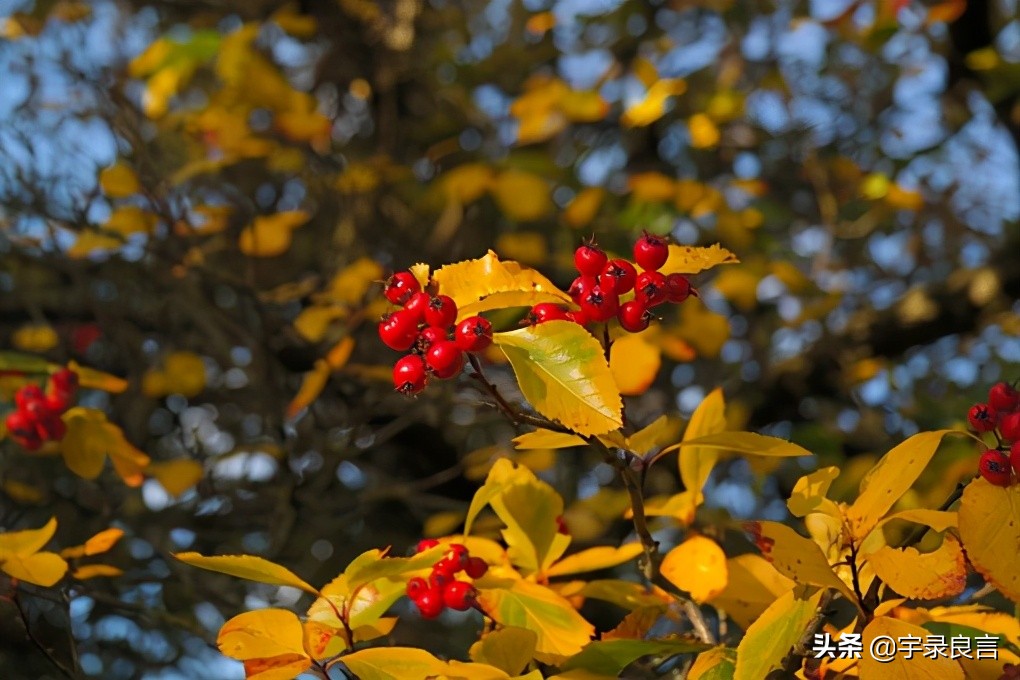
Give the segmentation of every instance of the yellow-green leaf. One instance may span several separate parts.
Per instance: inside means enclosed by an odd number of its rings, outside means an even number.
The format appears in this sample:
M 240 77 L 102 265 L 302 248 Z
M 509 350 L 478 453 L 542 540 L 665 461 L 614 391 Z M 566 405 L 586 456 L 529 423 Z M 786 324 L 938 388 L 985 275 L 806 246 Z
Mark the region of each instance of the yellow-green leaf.
M 553 321 L 509 332 L 495 334 L 494 342 L 504 353 L 512 365 L 522 392 L 535 409 L 544 415 L 583 435 L 603 434 L 622 427 L 622 402 L 600 344 L 582 327 L 569 321 Z
M 687 675 L 687 680 L 732 680 L 735 671 L 736 651 L 731 648 L 720 646 L 699 654 Z
M 59 445 L 66 465 L 74 473 L 86 479 L 96 479 L 102 470 L 106 455 L 110 457 L 116 471 L 128 486 L 139 486 L 143 480 L 143 471 L 150 462 L 148 457 L 128 442 L 118 426 L 107 421 L 104 413 L 95 409 L 74 406 L 62 416 L 67 428 L 67 433 Z
M 484 483 L 475 493 L 470 504 L 464 523 L 464 532 L 465 536 L 469 534 L 474 520 L 478 513 L 495 498 L 512 485 L 520 483 L 526 483 L 535 478 L 533 473 L 523 466 L 519 466 L 504 457 L 494 463 L 488 474 Z
M 471 647 L 471 657 L 473 661 L 493 666 L 502 670 L 509 674 L 520 674 L 532 660 L 538 637 L 534 631 L 511 626 L 492 631 L 487 634 Z
M 173 553 L 176 559 L 193 566 L 245 579 L 268 584 L 294 587 L 313 594 L 319 594 L 317 590 L 285 567 L 260 557 L 247 555 L 204 556 L 196 552 Z
M 867 561 L 877 574 L 894 592 L 911 599 L 938 599 L 960 595 L 966 584 L 966 561 L 959 542 L 954 536 L 946 535 L 941 546 L 933 552 L 921 553 L 915 548 L 896 549 L 888 546 L 883 546 L 867 556 Z
M 879 616 L 872 620 L 862 631 L 862 641 L 865 652 L 860 660 L 859 671 L 860 680 L 886 680 L 893 678 L 900 680 L 963 680 L 965 676 L 961 667 L 957 662 L 948 658 L 931 658 L 915 653 L 909 658 L 901 654 L 891 658 L 886 657 L 881 660 L 866 651 L 872 648 L 872 642 L 879 636 L 891 638 L 894 643 L 899 640 L 908 636 L 918 636 L 922 640 L 926 640 L 929 633 L 926 629 L 908 622 L 884 616 Z
M 545 569 L 551 561 L 560 556 L 569 544 L 569 537 L 559 533 L 556 518 L 563 514 L 563 500 L 550 485 L 540 479 L 535 478 L 509 487 L 490 501 L 490 505 L 506 526 L 502 533 L 512 563 L 525 572 L 535 572 Z
M 836 575 L 822 551 L 815 542 L 798 534 L 794 529 L 782 523 L 769 521 L 748 522 L 745 527 L 752 535 L 764 558 L 773 564 L 776 569 L 798 583 L 815 585 L 840 591 L 852 602 L 856 602 L 857 598 L 847 585 Z
M 73 360 L 66 366 L 78 375 L 79 387 L 83 389 L 96 389 L 112 393 L 120 393 L 126 390 L 128 386 L 127 381 L 114 375 L 76 364 Z
M 718 459 L 719 453 L 717 449 L 689 446 L 690 441 L 722 432 L 726 429 L 725 404 L 722 388 L 715 388 L 696 408 L 686 429 L 681 444 L 688 443 L 687 447 L 680 450 L 678 458 L 680 476 L 687 490 L 693 493 L 694 506 L 700 505 L 702 498 L 702 489 Z
M 423 649 L 403 647 L 381 647 L 360 650 L 344 656 L 341 660 L 359 680 L 408 680 L 412 678 L 421 678 L 446 677 L 467 680 L 502 680 L 510 677 L 508 674 L 492 666 L 443 661 L 435 657 Z
M 581 669 L 617 677 L 630 664 L 646 656 L 653 656 L 666 658 L 680 654 L 696 652 L 709 648 L 710 646 L 692 639 L 677 638 L 654 640 L 618 639 L 590 642 L 582 652 L 572 657 L 561 667 L 565 670 Z
M 976 570 L 1006 596 L 1016 602 L 1020 602 L 1020 536 L 1020 485 L 1001 487 L 992 485 L 981 477 L 968 484 L 963 494 L 959 511 L 959 532 L 968 558 Z
M 669 250 L 669 258 L 660 270 L 663 274 L 677 273 L 689 275 L 696 274 L 722 264 L 736 264 L 740 261 L 733 253 L 717 244 L 707 247 L 682 246 L 670 243 Z
M 814 615 L 823 591 L 819 590 L 810 596 L 805 596 L 801 589 L 793 589 L 780 596 L 747 630 L 737 649 L 737 656 L 733 679 L 738 680 L 763 680 L 771 671 L 780 667 L 783 659 L 800 640 L 808 623 Z
M 689 593 L 696 602 L 705 603 L 724 591 L 728 581 L 728 576 L 726 556 L 721 547 L 714 541 L 706 537 L 697 535 L 689 538 L 668 552 L 661 562 L 660 574 L 678 588 Z
M 633 559 L 643 551 L 640 543 L 632 542 L 619 547 L 601 546 L 587 549 L 571 555 L 558 561 L 544 572 L 547 577 L 554 577 L 607 569 L 624 563 Z

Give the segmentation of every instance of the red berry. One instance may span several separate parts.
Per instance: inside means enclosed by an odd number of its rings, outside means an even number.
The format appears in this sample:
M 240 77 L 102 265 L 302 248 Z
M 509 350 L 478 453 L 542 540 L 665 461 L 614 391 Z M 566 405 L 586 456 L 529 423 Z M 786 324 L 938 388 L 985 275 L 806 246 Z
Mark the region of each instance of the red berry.
M 426 384 L 426 373 L 424 361 L 419 356 L 411 354 L 403 357 L 396 362 L 393 369 L 393 379 L 396 390 L 406 395 L 414 394 L 423 390 Z
M 456 319 L 457 313 L 457 305 L 451 297 L 444 295 L 440 295 L 431 299 L 425 310 L 425 320 L 428 325 L 446 329 L 453 325 Z
M 1000 452 L 996 450 L 987 450 L 981 456 L 979 462 L 979 471 L 982 477 L 992 484 L 998 486 L 1009 486 L 1011 479 L 1011 468 L 1010 459 Z
M 575 302 L 579 304 L 581 300 L 587 296 L 591 289 L 597 285 L 597 279 L 593 276 L 578 276 L 571 284 L 567 292 Z
M 53 373 L 50 377 L 50 385 L 54 391 L 69 393 L 76 391 L 79 385 L 79 379 L 77 373 L 67 368 L 62 368 Z
M 430 578 L 446 577 L 448 581 L 463 569 L 463 565 L 458 557 L 452 557 L 447 555 L 435 563 Z
M 492 344 L 492 324 L 482 316 L 474 316 L 461 321 L 457 326 L 454 333 L 454 338 L 457 346 L 465 352 L 477 352 L 483 350 Z
M 419 541 L 416 547 L 415 552 L 420 553 L 439 545 L 439 541 L 435 539 L 430 538 L 426 538 Z
M 979 432 L 987 432 L 995 429 L 997 422 L 997 413 L 986 404 L 979 403 L 972 406 L 968 413 L 968 420 L 972 427 Z
M 405 310 L 400 310 L 391 314 L 380 322 L 378 328 L 379 338 L 390 348 L 399 351 L 405 351 L 413 345 L 418 335 L 418 320 L 413 312 L 409 312 Z
M 674 273 L 666 276 L 666 298 L 669 303 L 679 304 L 686 300 L 691 294 L 691 286 L 689 280 L 681 274 Z
M 643 269 L 647 271 L 655 271 L 664 265 L 668 258 L 669 252 L 667 239 L 645 232 L 636 242 L 633 249 L 634 261 Z
M 1003 438 L 1008 441 L 1013 442 L 1020 441 L 1020 411 L 1002 416 L 999 426 L 1000 432 Z
M 587 317 L 596 322 L 604 322 L 616 315 L 619 303 L 617 295 L 604 291 L 599 285 L 595 285 L 580 302 L 581 308 Z
M 417 279 L 410 272 L 404 271 L 395 273 L 388 279 L 384 285 L 384 295 L 391 303 L 403 305 L 415 292 L 421 291 L 421 287 Z
M 444 557 L 451 559 L 458 563 L 461 569 L 463 569 L 469 558 L 468 549 L 463 544 L 455 543 L 448 544 L 448 551 Z
M 417 600 L 428 590 L 429 586 L 428 582 L 424 579 L 420 577 L 414 577 L 409 579 L 406 586 L 406 593 L 409 598 L 413 600 Z
M 42 402 L 45 396 L 39 385 L 33 384 L 28 384 L 19 389 L 15 394 L 15 401 L 16 407 L 20 410 L 26 410 L 29 404 L 36 402 Z
M 488 565 L 485 560 L 477 556 L 473 556 L 468 559 L 465 566 L 465 572 L 467 576 L 473 579 L 481 578 L 488 571 Z
M 427 326 L 419 333 L 415 343 L 415 350 L 423 354 L 432 346 L 438 343 L 443 342 L 448 340 L 446 332 L 442 329 L 431 326 Z
M 34 415 L 34 424 L 37 435 L 44 441 L 48 441 L 52 440 L 57 441 L 62 440 L 66 433 L 66 426 L 58 414 L 50 410 L 42 403 L 37 403 L 32 405 L 30 413 Z
M 575 267 L 580 274 L 584 276 L 596 276 L 600 274 L 608 259 L 606 253 L 593 243 L 584 243 L 575 250 L 574 257 L 574 261 Z
M 621 305 L 617 313 L 617 317 L 622 328 L 633 333 L 640 332 L 646 329 L 654 316 L 642 303 L 637 300 L 631 300 Z
M 555 320 L 568 320 L 567 311 L 558 305 L 551 303 L 539 303 L 532 307 L 524 321 L 528 326 Z
M 635 299 L 649 308 L 665 302 L 668 293 L 667 288 L 667 281 L 665 276 L 659 272 L 655 271 L 645 271 L 638 275 L 635 286 Z
M 62 414 L 67 411 L 71 404 L 72 400 L 72 393 L 60 392 L 53 392 L 46 395 L 43 403 L 48 410 L 57 414 Z
M 591 320 L 583 308 L 581 310 L 569 311 L 566 313 L 567 319 L 579 325 L 584 326 L 591 322 Z
M 1020 478 L 1020 440 L 1012 444 L 1009 457 L 1010 463 L 1013 468 L 1015 474 Z
M 32 450 L 38 449 L 42 443 L 42 439 L 38 434 L 35 427 L 35 422 L 28 412 L 21 410 L 16 410 L 9 413 L 6 418 L 5 423 L 7 431 L 11 438 L 25 449 Z
M 425 362 L 427 366 L 435 376 L 441 379 L 448 379 L 454 377 L 462 369 L 464 362 L 464 354 L 454 341 L 444 340 L 429 347 L 425 354 Z
M 425 316 L 425 311 L 429 304 L 431 297 L 427 292 L 419 291 L 412 294 L 403 307 L 404 311 L 414 314 L 419 323 L 424 322 Z
M 1008 413 L 1013 411 L 1020 407 L 1020 392 L 1010 385 L 1004 382 L 999 382 L 992 386 L 989 391 L 988 400 L 988 405 L 997 411 L 1003 413 Z
M 621 295 L 633 289 L 636 280 L 637 274 L 635 267 L 629 262 L 623 259 L 615 259 L 608 262 L 600 274 L 599 281 L 607 290 L 611 290 L 617 294 Z
M 458 611 L 465 611 L 471 608 L 474 604 L 477 593 L 475 589 L 470 583 L 462 581 L 453 581 L 445 586 L 442 593 L 445 606 Z
M 413 600 L 423 618 L 430 619 L 436 618 L 444 610 L 443 593 L 438 587 L 431 586 L 425 592 L 421 593 L 417 599 Z

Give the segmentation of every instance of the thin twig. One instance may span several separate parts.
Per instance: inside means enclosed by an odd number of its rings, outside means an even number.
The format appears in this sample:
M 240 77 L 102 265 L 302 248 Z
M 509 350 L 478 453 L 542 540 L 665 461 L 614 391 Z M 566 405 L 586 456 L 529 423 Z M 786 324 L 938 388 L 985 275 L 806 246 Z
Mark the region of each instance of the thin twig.
M 21 600 L 18 591 L 14 591 L 10 599 L 17 609 L 26 631 L 28 638 L 60 673 L 71 680 L 78 680 L 80 675 L 58 659 L 35 635 L 32 629 L 27 613 L 22 607 Z

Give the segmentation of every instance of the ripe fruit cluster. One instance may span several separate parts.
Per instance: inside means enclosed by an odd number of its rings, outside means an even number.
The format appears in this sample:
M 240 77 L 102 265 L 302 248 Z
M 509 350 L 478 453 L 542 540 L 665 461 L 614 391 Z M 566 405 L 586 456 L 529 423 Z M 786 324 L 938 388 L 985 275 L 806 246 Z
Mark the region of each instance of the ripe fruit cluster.
M 486 573 L 488 566 L 482 558 L 471 556 L 464 545 L 453 543 L 448 546 L 449 550 L 440 560 L 436 562 L 428 579 L 417 577 L 409 579 L 406 588 L 407 595 L 418 608 L 423 618 L 430 619 L 437 617 L 446 608 L 465 611 L 474 606 L 477 592 L 472 584 L 465 581 L 457 580 L 456 575 L 462 572 L 472 579 L 478 579 Z M 418 543 L 416 552 L 420 553 L 440 544 L 436 539 L 424 539 Z
M 38 450 L 44 442 L 52 440 L 60 441 L 66 435 L 66 427 L 60 416 L 73 404 L 78 385 L 78 377 L 76 373 L 66 368 L 57 371 L 51 375 L 46 393 L 37 384 L 29 384 L 22 387 L 15 394 L 15 410 L 8 414 L 5 421 L 7 431 L 13 440 L 27 450 Z
M 679 304 L 694 293 L 688 279 L 679 273 L 665 275 L 659 271 L 670 256 L 667 239 L 646 232 L 634 243 L 633 252 L 634 263 L 623 258 L 612 259 L 593 242 L 584 243 L 574 252 L 574 265 L 579 274 L 567 291 L 580 309 L 569 311 L 553 303 L 542 303 L 534 306 L 524 321 L 531 325 L 554 320 L 568 320 L 583 325 L 595 322 L 607 322 L 615 317 L 622 328 L 629 332 L 644 331 L 655 317 L 651 309 L 666 302 Z M 632 298 L 621 302 L 621 297 L 632 292 Z
M 998 486 L 1008 486 L 1016 479 L 1020 479 L 1020 391 L 1005 382 L 998 382 L 990 388 L 987 402 L 973 405 L 968 413 L 968 422 L 978 433 L 993 432 L 999 444 L 998 448 L 986 450 L 979 459 L 979 473 L 989 482 Z
M 382 342 L 396 351 L 411 351 L 395 363 L 393 370 L 393 381 L 396 390 L 407 395 L 415 394 L 423 390 L 430 375 L 440 379 L 454 378 L 463 368 L 466 352 L 476 352 L 486 349 L 492 342 L 492 325 L 482 316 L 473 316 L 456 323 L 458 309 L 453 299 L 445 295 L 433 295 L 423 289 L 414 275 L 407 271 L 394 274 L 384 285 L 384 294 L 389 301 L 402 307 L 386 316 L 379 323 L 378 332 Z

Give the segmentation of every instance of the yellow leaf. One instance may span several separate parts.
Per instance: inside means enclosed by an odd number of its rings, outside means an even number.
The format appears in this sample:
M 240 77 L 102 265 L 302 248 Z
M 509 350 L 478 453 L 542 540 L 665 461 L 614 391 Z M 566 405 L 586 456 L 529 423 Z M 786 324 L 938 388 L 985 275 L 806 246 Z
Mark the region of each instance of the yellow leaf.
M 494 343 L 505 353 L 513 368 L 522 392 L 534 408 L 544 415 L 583 435 L 605 434 L 622 426 L 622 402 L 600 344 L 582 327 L 567 321 L 552 321 L 514 331 L 494 334 Z
M 299 13 L 295 3 L 288 3 L 273 13 L 270 18 L 286 32 L 291 35 L 298 38 L 309 38 L 315 35 L 318 25 L 317 21 L 313 16 Z
M 19 327 L 11 334 L 11 342 L 14 347 L 23 351 L 32 352 L 45 352 L 57 346 L 59 339 L 55 330 L 49 324 L 27 324 Z
M 305 309 L 295 318 L 293 325 L 298 334 L 310 343 L 318 343 L 324 338 L 333 321 L 346 316 L 346 311 L 338 307 L 326 306 L 312 306 Z
M 891 678 L 906 680 L 965 680 L 963 670 L 956 661 L 946 658 L 929 658 L 917 653 L 908 658 L 901 654 L 891 658 L 885 657 L 880 660 L 866 651 L 872 649 L 873 640 L 881 636 L 890 638 L 895 649 L 897 641 L 908 636 L 919 636 L 921 640 L 926 640 L 929 633 L 926 629 L 908 622 L 883 616 L 874 618 L 864 629 L 862 635 L 864 653 L 859 666 L 860 680 L 887 680 Z
M 41 586 L 48 587 L 52 586 L 62 579 L 66 572 L 68 567 L 67 563 L 57 554 L 49 552 L 39 552 L 29 555 L 16 554 L 0 555 L 0 570 L 14 578 Z
M 968 484 L 963 494 L 959 511 L 959 532 L 968 558 L 975 569 L 1004 595 L 1016 602 L 1020 602 L 1020 570 L 1016 569 L 1020 561 L 1020 485 L 1001 487 L 993 485 L 982 478 L 978 478 Z
M 713 606 L 724 611 L 742 628 L 746 630 L 778 597 L 795 587 L 795 582 L 781 573 L 765 559 L 757 555 L 749 553 L 726 560 L 728 577 L 726 586 L 722 592 L 712 599 Z
M 866 198 L 873 200 L 877 200 L 885 197 L 888 192 L 891 183 L 888 177 L 881 173 L 873 173 L 864 178 L 861 185 L 861 194 Z
M 49 521 L 42 527 L 38 529 L 0 533 L 0 559 L 11 555 L 28 556 L 41 550 L 51 539 L 55 533 L 57 526 L 57 521 L 55 517 L 51 517 Z
M 682 420 L 676 417 L 663 415 L 645 427 L 626 438 L 626 448 L 633 452 L 643 455 L 661 448 L 678 437 L 682 426 Z
M 545 236 L 538 232 L 511 232 L 502 234 L 496 239 L 495 250 L 500 253 L 506 258 L 526 263 L 530 265 L 543 265 L 548 258 L 549 252 Z
M 696 508 L 702 501 L 702 489 L 718 459 L 720 452 L 716 449 L 704 447 L 687 446 L 680 449 L 678 459 L 679 473 L 686 489 L 693 494 L 692 500 Z M 726 427 L 724 395 L 721 388 L 715 388 L 696 408 L 686 429 L 681 443 L 688 443 L 696 439 L 724 431 Z
M 649 342 L 645 333 L 629 333 L 616 339 L 611 346 L 610 369 L 620 393 L 625 396 L 631 396 L 643 394 L 652 385 L 661 365 L 661 351 L 658 345 Z
M 68 559 L 101 554 L 111 549 L 120 539 L 124 533 L 121 529 L 115 528 L 111 528 L 100 532 L 88 539 L 84 545 L 67 548 L 60 552 L 60 556 Z
M 291 421 L 305 408 L 315 401 L 321 393 L 328 381 L 332 371 L 329 365 L 325 360 L 319 359 L 315 363 L 312 371 L 305 373 L 302 379 L 301 385 L 297 393 L 288 405 L 285 412 L 286 418 Z
M 620 118 L 620 123 L 625 127 L 644 127 L 656 121 L 666 113 L 666 103 L 672 96 L 682 94 L 686 89 L 686 83 L 680 79 L 663 79 L 655 81 L 649 88 L 645 97 L 642 101 L 627 108 Z
M 896 209 L 902 210 L 917 211 L 921 209 L 924 204 L 924 200 L 922 196 L 917 190 L 907 189 L 896 183 L 892 183 L 889 187 L 888 191 L 884 198 L 887 204 Z
M 104 193 L 111 198 L 121 198 L 137 193 L 141 188 L 137 177 L 132 169 L 122 163 L 117 163 L 102 170 L 99 176 L 100 185 Z
M 166 394 L 175 393 L 191 398 L 198 395 L 205 388 L 206 376 L 204 362 L 200 356 L 192 352 L 184 351 L 177 351 L 166 356 L 163 362 Z
M 127 237 L 138 233 L 151 234 L 156 227 L 157 219 L 155 215 L 136 206 L 120 206 L 113 211 L 108 219 L 101 227 L 106 230 Z
M 202 478 L 204 470 L 203 465 L 197 460 L 180 458 L 174 460 L 151 463 L 148 468 L 148 472 L 159 482 L 170 495 L 175 497 L 180 495 L 197 484 Z
M 223 655 L 245 662 L 246 678 L 262 680 L 290 680 L 309 668 L 312 662 L 304 650 L 304 632 L 301 622 L 293 612 L 273 608 L 243 613 L 229 620 L 220 628 L 216 643 Z
M 528 18 L 525 28 L 528 32 L 538 35 L 542 35 L 555 27 L 556 23 L 555 13 L 546 11 L 535 14 Z
M 715 288 L 740 311 L 749 312 L 758 305 L 757 290 L 760 278 L 757 274 L 745 268 L 726 269 L 718 275 L 714 283 Z
M 578 192 L 566 207 L 561 216 L 563 221 L 570 227 L 576 229 L 581 229 L 589 225 L 598 212 L 605 198 L 605 190 L 598 187 L 587 187 Z
M 809 539 L 801 536 L 792 528 L 779 522 L 762 521 L 745 523 L 746 530 L 750 532 L 763 557 L 775 566 L 778 571 L 801 584 L 809 584 L 837 590 L 843 594 L 851 602 L 856 602 L 857 598 L 847 585 L 836 575 L 819 546 Z
M 694 348 L 700 356 L 710 358 L 718 355 L 729 336 L 729 322 L 724 316 L 708 309 L 700 299 L 689 298 L 684 304 L 680 305 L 679 325 L 671 329 L 674 334 Z
M 692 147 L 701 149 L 714 147 L 719 143 L 720 137 L 720 133 L 714 122 L 707 115 L 699 113 L 691 116 L 688 122 L 688 130 Z
M 878 522 L 910 488 L 926 467 L 945 436 L 955 433 L 949 429 L 930 432 L 924 432 L 914 435 L 885 454 L 861 481 L 860 494 L 846 512 L 847 521 L 854 539 L 861 541 L 868 535 Z
M 86 479 L 95 479 L 101 473 L 106 456 L 110 457 L 115 469 L 128 486 L 139 486 L 143 478 L 141 472 L 149 464 L 149 458 L 130 444 L 119 427 L 107 421 L 105 414 L 94 409 L 74 407 L 62 415 L 68 432 L 60 443 L 60 449 L 67 467 L 76 474 Z
M 580 437 L 576 435 L 545 430 L 536 430 L 536 431 L 523 434 L 516 437 L 513 441 L 517 449 L 556 449 L 580 446 L 585 446 L 586 442 Z
M 128 386 L 127 381 L 114 375 L 83 366 L 72 360 L 68 363 L 67 367 L 78 375 L 79 387 L 83 389 L 96 389 L 112 393 L 120 393 L 126 390 Z
M 301 674 L 312 664 L 305 654 L 290 653 L 276 657 L 251 659 L 244 661 L 245 680 L 292 680 Z
M 502 212 L 509 217 L 518 221 L 530 221 L 537 220 L 551 213 L 553 209 L 549 184 L 545 180 L 536 175 L 516 169 L 508 169 L 498 175 L 489 188 L 492 195 Z
M 737 658 L 732 680 L 760 680 L 781 666 L 782 661 L 803 636 L 805 628 L 814 615 L 823 591 L 819 591 L 808 597 L 793 589 L 781 596 L 767 608 L 757 620 L 749 626 L 737 649 Z
M 735 662 L 736 656 L 735 651 L 723 646 L 699 654 L 687 674 L 687 680 L 721 680 L 725 678 L 731 678 L 735 669 Z
M 966 584 L 966 561 L 958 539 L 947 534 L 939 548 L 932 552 L 922 554 L 915 548 L 895 549 L 884 545 L 876 551 L 867 555 L 867 560 L 877 575 L 895 592 L 911 599 L 938 599 L 960 595 Z
M 556 108 L 549 107 L 540 109 L 531 109 L 524 111 L 518 116 L 517 143 L 521 145 L 526 145 L 541 142 L 551 138 L 566 129 L 568 120 L 565 114 Z
M 838 516 L 839 512 L 833 501 L 826 498 L 829 489 L 833 481 L 840 473 L 839 467 L 829 466 L 801 477 L 796 483 L 787 502 L 791 514 L 798 517 L 802 517 L 812 512 L 828 512 L 834 509 Z
M 537 271 L 512 261 L 501 261 L 493 251 L 489 251 L 484 257 L 447 265 L 434 272 L 433 277 L 441 293 L 452 297 L 458 306 L 458 319 L 466 318 L 484 311 L 506 307 L 533 305 L 542 302 L 552 302 L 562 304 L 572 304 L 570 297 Z
M 100 577 L 115 577 L 123 575 L 123 570 L 110 565 L 100 564 L 91 564 L 78 567 L 72 572 L 71 576 L 77 580 L 85 580 Z
M 666 554 L 660 566 L 660 573 L 675 586 L 689 593 L 696 602 L 705 603 L 724 591 L 728 581 L 726 555 L 717 543 L 704 536 L 692 536 Z
M 608 112 L 610 107 L 597 91 L 586 91 L 570 90 L 561 96 L 558 102 L 559 109 L 571 122 L 596 122 L 602 120 Z
M 495 173 L 489 166 L 479 163 L 470 163 L 461 165 L 448 171 L 441 176 L 438 181 L 439 190 L 446 199 L 464 205 L 476 201 L 488 191 L 493 182 Z
M 627 543 L 619 547 L 601 546 L 587 549 L 563 558 L 544 571 L 545 576 L 550 578 L 611 568 L 632 560 L 642 552 L 642 546 L 638 543 Z
M 189 565 L 257 582 L 294 587 L 313 594 L 318 594 L 318 590 L 313 587 L 289 570 L 282 566 L 260 557 L 247 555 L 204 556 L 195 552 L 173 553 L 173 557 Z
M 486 633 L 482 638 L 471 647 L 470 654 L 473 661 L 490 665 L 500 669 L 509 674 L 520 674 L 532 660 L 537 640 L 537 636 L 534 631 L 515 627 L 506 627 Z
M 660 270 L 663 274 L 677 273 L 691 275 L 705 271 L 721 264 L 737 264 L 739 260 L 733 253 L 717 244 L 707 247 L 684 246 L 675 244 L 669 244 L 669 256 L 666 262 Z
M 636 200 L 644 202 L 672 201 L 676 192 L 676 180 L 659 172 L 647 172 L 634 174 L 628 177 L 627 186 Z
M 412 678 L 447 678 L 459 680 L 501 680 L 510 678 L 508 674 L 495 667 L 476 663 L 447 662 L 439 659 L 422 649 L 406 647 L 379 647 L 356 651 L 343 657 L 343 662 L 359 680 L 408 680 Z
M 594 632 L 594 627 L 578 614 L 568 601 L 545 586 L 519 579 L 509 580 L 490 579 L 476 582 L 479 592 L 478 600 L 483 611 L 499 624 L 524 628 L 535 632 L 538 637 L 535 650 L 535 658 L 543 663 L 560 664 L 568 657 L 578 653 L 590 640 Z
M 358 304 L 369 290 L 372 284 L 383 279 L 383 270 L 381 265 L 373 259 L 366 257 L 361 257 L 345 267 L 334 276 L 330 283 L 326 294 L 331 301 L 351 305 Z
M 509 485 L 491 499 L 489 503 L 499 518 L 506 526 L 502 533 L 511 562 L 524 572 L 529 573 L 545 570 L 551 562 L 561 555 L 569 544 L 569 537 L 559 533 L 556 518 L 563 515 L 563 500 L 549 484 L 532 476 L 518 477 L 516 483 Z
M 303 211 L 288 211 L 266 216 L 256 217 L 252 224 L 247 227 L 241 232 L 238 243 L 240 251 L 246 255 L 254 257 L 274 257 L 284 254 L 290 247 L 292 239 L 292 231 L 301 226 L 310 219 L 310 215 Z

